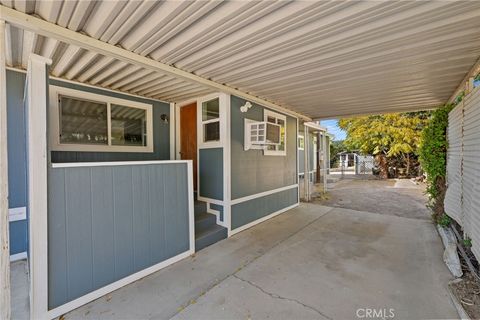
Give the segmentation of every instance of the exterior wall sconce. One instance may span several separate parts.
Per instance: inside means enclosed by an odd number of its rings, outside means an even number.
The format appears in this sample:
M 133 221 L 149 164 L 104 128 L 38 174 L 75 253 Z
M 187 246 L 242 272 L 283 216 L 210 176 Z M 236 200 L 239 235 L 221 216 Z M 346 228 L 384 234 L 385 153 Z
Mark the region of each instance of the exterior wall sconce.
M 162 114 L 160 117 L 160 119 L 161 119 L 163 123 L 167 124 L 169 123 L 169 119 L 167 115 L 166 114 Z
M 249 109 L 253 106 L 252 105 L 251 103 L 247 101 L 244 105 L 240 107 L 240 111 L 243 113 L 246 113 L 248 110 Z

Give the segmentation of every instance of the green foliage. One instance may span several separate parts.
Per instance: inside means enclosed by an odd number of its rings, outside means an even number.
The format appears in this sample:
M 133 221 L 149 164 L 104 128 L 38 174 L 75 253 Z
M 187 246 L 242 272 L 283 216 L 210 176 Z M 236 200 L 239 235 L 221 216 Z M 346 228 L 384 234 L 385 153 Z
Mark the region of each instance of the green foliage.
M 438 218 L 438 224 L 443 227 L 448 227 L 452 221 L 452 220 L 448 215 L 444 214 Z
M 408 113 L 397 113 L 340 119 L 339 123 L 339 127 L 347 132 L 346 146 L 353 150 L 358 150 L 362 153 L 367 154 L 378 154 L 382 153 L 389 157 L 402 156 L 408 154 L 415 154 L 420 142 L 421 132 L 428 120 L 429 112 L 412 112 Z
M 467 247 L 465 248 L 470 248 L 472 245 L 472 239 L 468 237 L 464 239 L 463 240 L 463 246 Z
M 447 105 L 433 111 L 429 124 L 423 129 L 419 151 L 419 159 L 423 169 L 427 175 L 427 192 L 429 195 L 431 200 L 434 201 L 439 197 L 441 185 L 438 182 L 439 178 L 445 179 L 446 173 L 446 155 L 448 146 L 447 143 L 446 132 L 448 125 L 448 113 L 453 109 L 453 105 Z
M 338 161 L 338 156 L 337 158 L 338 153 L 345 151 L 349 151 L 348 150 L 343 141 L 344 140 L 340 141 L 331 141 L 330 148 L 330 164 L 333 168 L 334 166 L 336 161 Z

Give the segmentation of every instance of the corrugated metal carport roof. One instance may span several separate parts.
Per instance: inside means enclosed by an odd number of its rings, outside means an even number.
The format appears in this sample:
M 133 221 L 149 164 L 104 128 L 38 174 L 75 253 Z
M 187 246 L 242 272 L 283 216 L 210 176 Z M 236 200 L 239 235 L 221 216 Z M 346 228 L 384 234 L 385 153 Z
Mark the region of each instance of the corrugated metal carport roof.
M 28 14 L 176 68 L 259 97 L 313 118 L 317 118 L 366 113 L 411 110 L 433 107 L 446 102 L 480 56 L 480 1 L 318 1 L 99 1 L 14 1 L 0 0 L 3 5 Z M 96 52 L 11 26 L 6 31 L 12 41 L 7 53 L 7 63 L 11 66 L 25 68 L 29 53 L 33 52 L 54 59 L 51 71 L 54 76 L 168 101 L 178 102 L 212 92 L 212 88 L 188 79 L 158 72 L 103 55 Z

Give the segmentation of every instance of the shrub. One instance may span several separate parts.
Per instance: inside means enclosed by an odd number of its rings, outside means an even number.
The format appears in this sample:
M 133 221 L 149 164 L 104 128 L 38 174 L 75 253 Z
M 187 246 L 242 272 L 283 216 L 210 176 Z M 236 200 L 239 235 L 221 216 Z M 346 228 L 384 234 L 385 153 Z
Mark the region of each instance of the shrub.
M 444 200 L 446 188 L 445 184 L 446 168 L 446 157 L 448 145 L 446 135 L 448 124 L 448 113 L 453 109 L 454 105 L 448 104 L 433 111 L 428 125 L 423 129 L 422 134 L 421 142 L 419 150 L 419 159 L 423 169 L 427 177 L 427 192 L 429 196 L 429 205 L 433 211 L 433 219 L 437 222 L 445 216 L 444 209 Z

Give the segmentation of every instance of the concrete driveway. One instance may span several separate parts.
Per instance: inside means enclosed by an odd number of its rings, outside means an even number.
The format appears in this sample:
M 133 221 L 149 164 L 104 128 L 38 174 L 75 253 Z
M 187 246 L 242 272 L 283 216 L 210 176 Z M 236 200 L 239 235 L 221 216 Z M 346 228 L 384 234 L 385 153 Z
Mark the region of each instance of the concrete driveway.
M 442 261 L 442 245 L 432 224 L 427 219 L 414 219 L 324 206 L 317 204 L 302 204 L 301 206 L 205 249 L 191 257 L 65 315 L 67 319 L 81 318 L 102 319 L 332 319 L 372 319 L 374 314 L 399 319 L 449 319 L 458 317 L 446 291 L 446 284 L 451 277 Z

